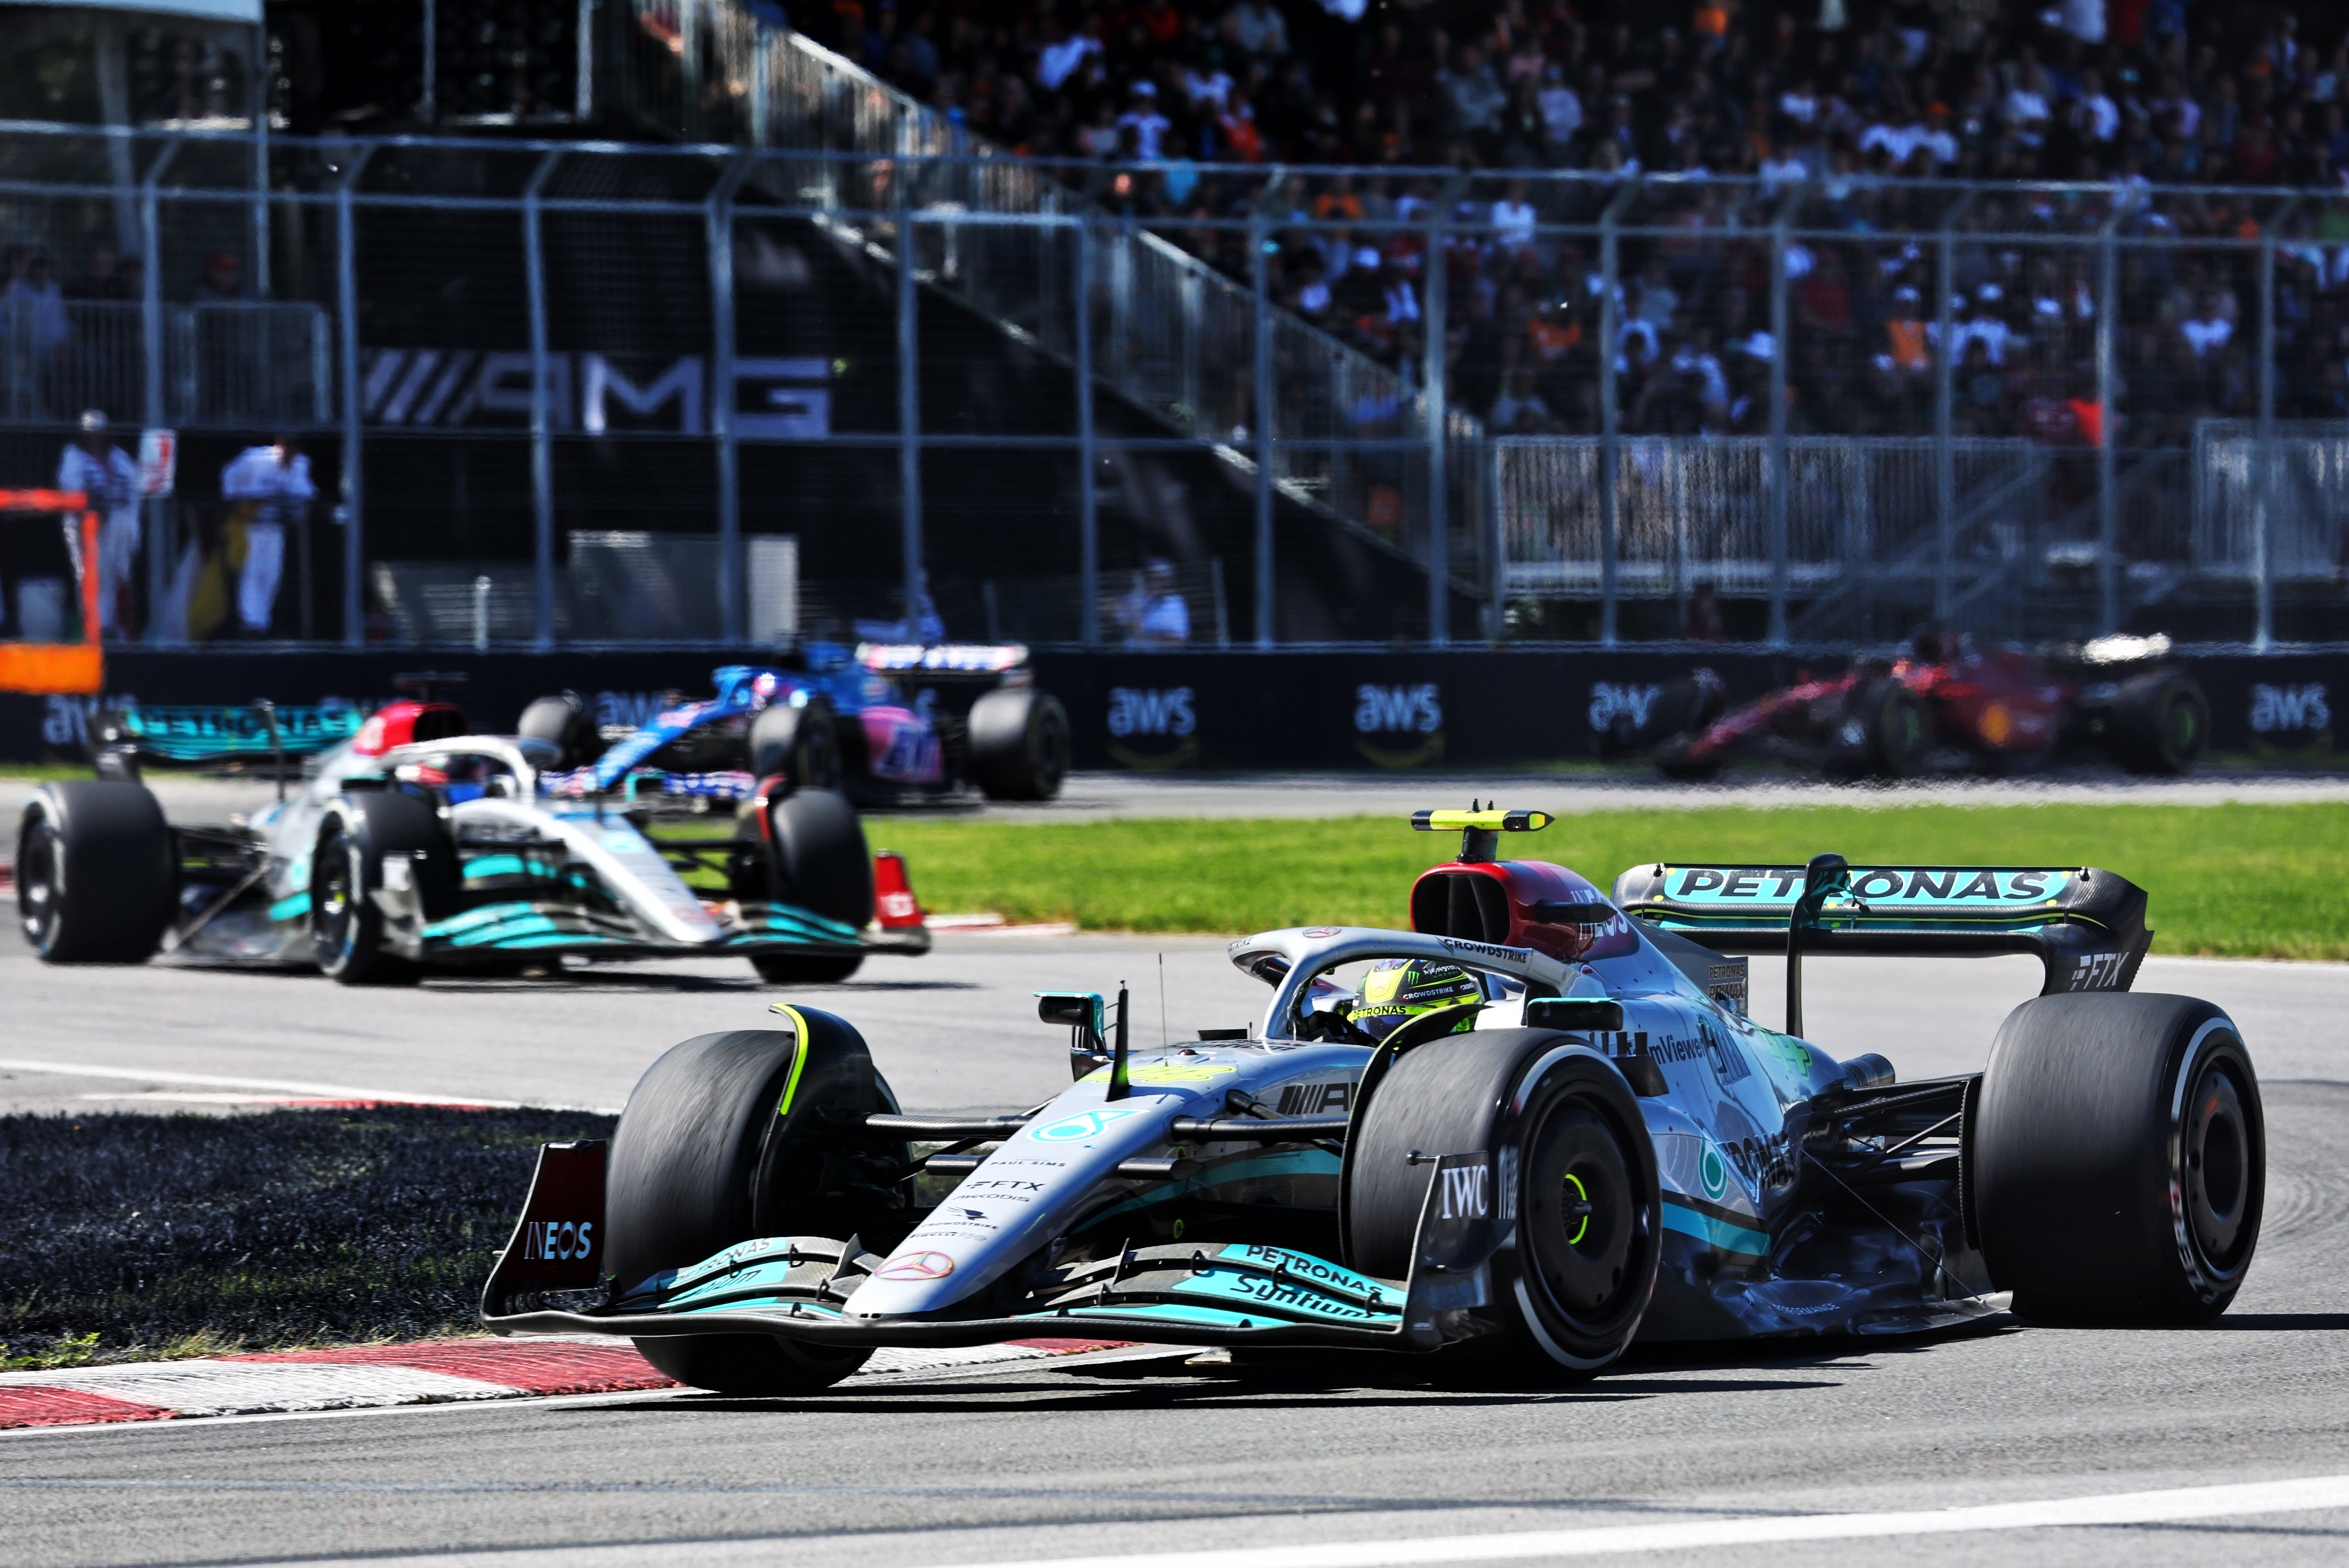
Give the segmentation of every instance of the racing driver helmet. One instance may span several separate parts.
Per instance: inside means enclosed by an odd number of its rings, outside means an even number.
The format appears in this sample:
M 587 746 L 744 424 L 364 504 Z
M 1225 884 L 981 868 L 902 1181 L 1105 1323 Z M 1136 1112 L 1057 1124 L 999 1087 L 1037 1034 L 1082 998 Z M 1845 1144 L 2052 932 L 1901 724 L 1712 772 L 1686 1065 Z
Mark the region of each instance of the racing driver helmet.
M 1448 1033 L 1464 1033 L 1473 1029 L 1476 1015 L 1486 1001 L 1481 981 L 1460 967 L 1442 961 L 1417 958 L 1386 960 L 1374 964 L 1363 979 L 1360 1000 L 1350 1012 L 1350 1023 L 1381 1044 L 1406 1023 L 1438 1011 L 1457 1011 L 1458 1022 Z

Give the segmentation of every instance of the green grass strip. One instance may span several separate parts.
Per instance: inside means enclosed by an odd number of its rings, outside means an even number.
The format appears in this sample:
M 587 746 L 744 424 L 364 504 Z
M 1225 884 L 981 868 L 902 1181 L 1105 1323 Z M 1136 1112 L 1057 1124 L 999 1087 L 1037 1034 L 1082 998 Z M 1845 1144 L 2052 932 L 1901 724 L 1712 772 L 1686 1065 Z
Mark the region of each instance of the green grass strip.
M 1799 863 L 1822 851 L 1842 852 L 1855 863 L 2091 865 L 2118 872 L 2148 889 L 2156 953 L 2322 960 L 2349 959 L 2349 803 L 2127 806 L 2070 803 L 2047 805 L 1757 808 L 1610 811 L 1564 816 L 1547 831 L 1514 839 L 1516 852 L 1571 866 L 1608 888 L 1619 872 L 1645 859 Z M 1330 820 L 1133 819 L 1085 824 L 1034 824 L 906 817 L 869 819 L 873 844 L 905 853 L 924 907 L 936 911 L 998 912 L 1012 921 L 1070 920 L 1086 929 L 1235 933 L 1316 922 L 1402 925 L 1411 879 L 1454 853 L 1457 836 L 1413 833 L 1402 821 L 1369 816 Z

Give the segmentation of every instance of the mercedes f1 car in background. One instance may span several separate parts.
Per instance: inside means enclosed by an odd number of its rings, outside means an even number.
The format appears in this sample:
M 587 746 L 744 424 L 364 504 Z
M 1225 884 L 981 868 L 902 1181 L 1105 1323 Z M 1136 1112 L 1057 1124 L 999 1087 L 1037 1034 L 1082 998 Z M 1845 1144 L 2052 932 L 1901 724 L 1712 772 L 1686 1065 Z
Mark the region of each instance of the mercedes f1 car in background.
M 1481 1344 L 1571 1378 L 1604 1368 L 1635 1341 L 1931 1330 L 2012 1309 L 2044 1321 L 2196 1323 L 2222 1312 L 2244 1279 L 2259 1231 L 2265 1158 L 2260 1094 L 2242 1039 L 2215 1005 L 2127 991 L 2149 940 L 2141 890 L 2102 869 L 1951 867 L 1641 866 L 1619 879 L 1613 898 L 1558 865 L 1496 858 L 1502 835 L 1544 826 L 1540 813 L 1433 812 L 1415 825 L 1464 832 L 1460 857 L 1423 873 L 1411 892 L 1412 931 L 1313 926 L 1236 940 L 1232 961 L 1271 989 L 1259 1021 L 1143 1051 L 1098 993 L 1042 993 L 1041 1016 L 1071 1030 L 1072 1086 L 1026 1115 L 905 1115 L 849 1021 L 782 1003 L 783 1027 L 699 1035 L 662 1054 L 635 1087 L 612 1141 L 545 1145 L 520 1223 L 484 1291 L 481 1321 L 494 1332 L 618 1334 L 682 1382 L 744 1395 L 807 1391 L 848 1375 L 878 1345 L 960 1345 L 1039 1335 L 1227 1345 L 1330 1345 L 1422 1353 Z M 1800 959 L 1811 953 L 2030 952 L 2044 961 L 2045 989 L 2006 1018 L 1984 1073 L 1902 1084 L 1880 1054 L 1840 1062 L 1799 1037 Z M 1781 1032 L 1746 1015 L 1744 953 L 1786 951 L 1795 1016 Z
M 434 969 L 511 970 L 565 956 L 740 955 L 774 983 L 817 983 L 846 979 L 871 951 L 925 952 L 930 938 L 897 856 L 872 857 L 849 802 L 831 791 L 741 792 L 689 776 L 632 774 L 628 794 L 550 794 L 543 787 L 554 748 L 536 739 L 471 733 L 461 711 L 447 702 L 398 701 L 367 717 L 355 709 L 130 708 L 99 716 L 98 780 L 42 785 L 20 818 L 16 864 L 20 917 L 31 946 L 48 962 L 142 962 L 160 950 L 220 962 L 312 965 L 344 983 L 409 981 Z M 279 780 L 278 802 L 249 818 L 214 826 L 171 824 L 138 774 L 154 763 L 268 768 Z M 722 875 L 726 892 L 697 892 L 679 873 Z M 719 831 L 694 831 L 721 805 Z
M 538 699 L 521 714 L 518 732 L 552 743 L 573 787 L 599 792 L 622 787 L 633 771 L 742 775 L 743 781 L 779 780 L 781 787 L 836 790 L 866 805 L 944 796 L 973 784 L 992 800 L 1045 800 L 1057 795 L 1070 763 L 1071 732 L 1059 700 L 1031 684 L 1025 647 L 843 645 L 813 641 L 797 650 L 798 669 L 728 665 L 713 671 L 714 696 L 691 702 L 678 697 L 641 727 L 599 727 L 585 701 L 574 692 Z M 936 700 L 937 686 L 985 687 L 959 716 Z M 931 687 L 909 701 L 901 683 L 917 677 Z
M 1858 659 L 1835 678 L 1804 680 L 1723 713 L 1721 682 L 1709 669 L 1664 685 L 1643 728 L 1621 728 L 1602 737 L 1602 750 L 1648 750 L 1663 774 L 1681 780 L 1707 780 L 1739 758 L 1772 757 L 1842 780 L 1905 778 L 1928 771 L 2001 771 L 2067 754 L 2111 761 L 2135 774 L 2172 774 L 2187 772 L 2203 754 L 2209 730 L 2209 702 L 2191 674 L 2169 660 L 2168 638 L 2109 637 L 2043 653 L 2007 648 L 1983 653 L 1966 635 L 1920 632 L 1909 656 L 1896 660 Z

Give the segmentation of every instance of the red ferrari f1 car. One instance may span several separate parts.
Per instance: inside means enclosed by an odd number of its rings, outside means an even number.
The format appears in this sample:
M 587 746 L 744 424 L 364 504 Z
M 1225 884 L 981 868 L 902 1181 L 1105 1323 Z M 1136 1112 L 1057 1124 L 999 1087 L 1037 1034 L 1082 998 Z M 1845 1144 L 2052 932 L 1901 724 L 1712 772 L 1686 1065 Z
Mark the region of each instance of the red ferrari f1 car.
M 2209 728 L 2208 700 L 2189 673 L 2168 659 L 2168 639 L 2115 636 L 2044 652 L 2004 648 L 1984 652 L 1967 635 L 1930 629 L 1919 633 L 1907 658 L 1856 660 L 1839 676 L 1803 680 L 1726 712 L 1721 681 L 1709 669 L 1678 681 L 1651 708 L 1657 719 L 1642 740 L 1665 775 L 1681 780 L 1709 780 L 1739 757 L 1772 757 L 1842 780 L 1907 778 L 1926 772 L 2003 772 L 2067 754 L 2106 759 L 2135 774 L 2176 774 L 2188 771 L 2204 752 Z

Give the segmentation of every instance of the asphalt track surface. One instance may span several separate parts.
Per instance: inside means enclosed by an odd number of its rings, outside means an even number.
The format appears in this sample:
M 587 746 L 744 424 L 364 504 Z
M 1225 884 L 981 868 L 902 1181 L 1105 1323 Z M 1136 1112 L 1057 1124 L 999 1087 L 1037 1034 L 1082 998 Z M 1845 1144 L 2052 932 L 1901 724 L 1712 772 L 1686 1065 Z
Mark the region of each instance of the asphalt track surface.
M 0 1434 L 0 1560 L 46 1564 L 358 1559 L 521 1567 L 771 1563 L 819 1553 L 829 1568 L 1120 1560 L 1119 1567 L 1293 1568 L 1525 1560 L 1814 1563 L 1823 1556 L 1910 1563 L 2337 1563 L 2349 1552 L 2349 1312 L 2342 1280 L 2349 1191 L 2349 967 L 2153 959 L 2139 987 L 2207 994 L 2236 1014 L 2263 1077 L 2272 1158 L 2264 1239 L 2244 1295 L 2215 1328 L 2168 1333 L 1997 1328 L 1937 1339 L 1651 1351 L 1583 1388 L 1431 1377 L 1423 1364 L 1352 1360 L 1217 1369 L 1171 1359 L 1098 1368 L 946 1373 L 789 1402 L 656 1394 Z M 11 925 L 0 940 L 0 1106 L 218 1108 L 254 1099 L 383 1096 L 616 1106 L 654 1054 L 694 1032 L 759 1024 L 771 998 L 739 963 L 625 963 L 533 981 L 435 981 L 412 991 L 352 992 L 308 976 L 178 969 L 48 970 L 26 955 Z M 1133 982 L 1138 1038 L 1154 1042 L 1162 952 L 1172 1028 L 1243 1022 L 1264 998 L 1210 940 L 947 935 L 925 960 L 873 961 L 854 981 L 803 996 L 859 1023 L 909 1106 L 1019 1106 L 1066 1084 L 1061 1032 L 1033 1022 L 1031 990 Z M 1842 1053 L 1883 1049 L 1909 1077 L 1980 1066 L 2000 1016 L 2037 985 L 2029 960 L 1811 961 L 1807 1011 L 1820 1042 Z M 1775 965 L 1755 961 L 1754 1010 L 1768 1018 L 1783 1004 Z

